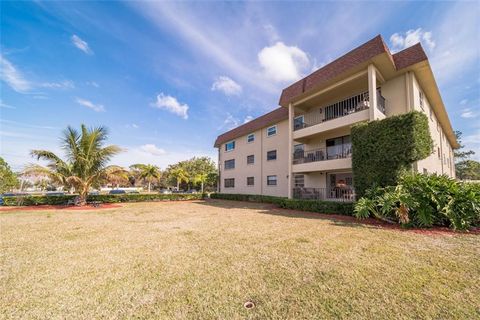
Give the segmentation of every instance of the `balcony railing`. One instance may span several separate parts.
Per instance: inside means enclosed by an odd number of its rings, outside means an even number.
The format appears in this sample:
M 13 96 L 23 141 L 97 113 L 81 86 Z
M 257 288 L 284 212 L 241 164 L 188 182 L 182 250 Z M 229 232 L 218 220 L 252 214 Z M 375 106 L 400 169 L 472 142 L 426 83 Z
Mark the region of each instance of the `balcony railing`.
M 334 201 L 346 202 L 350 202 L 355 201 L 356 197 L 355 192 L 353 188 L 343 187 L 321 188 L 313 188 L 297 187 L 293 189 L 293 199 L 313 200 Z
M 320 161 L 339 159 L 347 158 L 351 157 L 352 153 L 352 146 L 349 144 L 340 145 L 306 151 L 302 150 L 296 150 L 293 154 L 293 164 L 299 164 Z
M 356 112 L 362 111 L 368 109 L 370 105 L 369 100 L 369 93 L 367 91 L 332 104 L 315 110 L 304 115 L 304 118 L 296 118 L 294 121 L 294 131 L 334 119 L 346 116 Z M 377 90 L 377 107 L 383 114 L 385 111 L 385 98 L 381 94 L 379 90 Z

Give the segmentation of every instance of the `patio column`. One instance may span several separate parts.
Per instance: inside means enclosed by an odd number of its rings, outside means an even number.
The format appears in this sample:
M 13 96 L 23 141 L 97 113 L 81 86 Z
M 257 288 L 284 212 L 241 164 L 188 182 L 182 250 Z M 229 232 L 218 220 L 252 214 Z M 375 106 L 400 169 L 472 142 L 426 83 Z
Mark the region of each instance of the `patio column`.
M 294 107 L 292 103 L 289 103 L 288 110 L 289 110 L 288 133 L 288 171 L 287 175 L 288 185 L 288 198 L 291 199 L 292 197 L 292 177 L 293 145 L 293 131 L 294 111 Z
M 377 111 L 378 113 L 377 104 L 376 83 L 377 83 L 376 76 L 376 69 L 374 65 L 370 64 L 368 67 L 368 82 L 369 98 L 369 102 L 370 106 L 369 109 L 370 121 L 378 119 Z

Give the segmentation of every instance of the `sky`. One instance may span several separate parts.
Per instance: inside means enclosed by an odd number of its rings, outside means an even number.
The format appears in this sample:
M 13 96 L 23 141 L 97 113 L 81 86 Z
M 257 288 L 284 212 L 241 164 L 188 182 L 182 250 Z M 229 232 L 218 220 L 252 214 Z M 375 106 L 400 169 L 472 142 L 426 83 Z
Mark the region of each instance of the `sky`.
M 0 41 L 0 154 L 16 171 L 35 161 L 28 155 L 31 149 L 46 149 L 61 153 L 59 137 L 66 126 L 106 126 L 109 130 L 109 143 L 118 145 L 125 150 L 111 161 L 125 167 L 135 163 L 150 163 L 165 168 L 170 164 L 196 156 L 208 156 L 216 160 L 217 152 L 212 143 L 218 135 L 278 107 L 278 101 L 283 88 L 374 37 L 380 33 L 393 53 L 420 41 L 427 52 L 454 130 L 463 131 L 463 141 L 468 148 L 476 151 L 475 159 L 480 159 L 480 2 L 199 2 L 97 2 L 93 1 L 77 2 L 1 2 Z

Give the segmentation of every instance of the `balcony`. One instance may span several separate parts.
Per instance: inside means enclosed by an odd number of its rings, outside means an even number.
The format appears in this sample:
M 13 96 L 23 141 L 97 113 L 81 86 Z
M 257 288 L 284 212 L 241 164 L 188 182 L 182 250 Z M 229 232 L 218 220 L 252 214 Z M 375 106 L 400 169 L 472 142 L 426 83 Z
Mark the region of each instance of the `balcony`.
M 370 116 L 368 110 L 370 106 L 368 90 L 367 91 L 324 107 L 314 109 L 306 113 L 295 118 L 293 123 L 294 139 L 302 138 L 316 133 L 326 131 L 347 125 L 362 121 L 369 120 Z M 385 111 L 385 100 L 381 95 L 379 90 L 377 90 L 377 107 L 383 114 Z
M 293 192 L 292 194 L 294 199 L 313 200 L 332 201 L 347 202 L 351 202 L 355 201 L 356 196 L 353 188 L 342 188 L 338 187 L 328 188 L 310 188 L 299 187 L 293 188 Z
M 307 151 L 301 150 L 296 150 L 293 155 L 293 165 L 322 161 L 340 159 L 351 158 L 352 153 L 352 149 L 351 144 L 345 144 L 324 148 L 315 149 Z

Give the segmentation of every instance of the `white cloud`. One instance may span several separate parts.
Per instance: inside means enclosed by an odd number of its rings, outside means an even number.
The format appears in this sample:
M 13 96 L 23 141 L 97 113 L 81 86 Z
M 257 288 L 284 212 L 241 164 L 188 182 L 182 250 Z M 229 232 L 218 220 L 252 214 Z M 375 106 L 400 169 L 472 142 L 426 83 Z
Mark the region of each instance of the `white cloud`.
M 125 125 L 125 127 L 129 129 L 131 128 L 136 129 L 140 128 L 138 127 L 140 126 L 134 123 L 130 124 Z
M 93 81 L 87 81 L 86 84 L 89 85 L 93 86 L 94 87 L 99 88 L 100 86 L 97 82 Z
M 462 99 L 460 102 L 461 105 L 466 105 L 468 103 L 468 99 Z
M 461 115 L 462 118 L 474 118 L 478 115 L 469 108 L 465 108 L 467 109 L 463 109 Z
M 306 69 L 310 64 L 307 54 L 299 48 L 295 46 L 287 46 L 282 42 L 278 42 L 274 45 L 269 47 L 264 47 L 258 54 L 258 60 L 264 71 L 266 77 L 277 82 L 285 82 L 298 80 Z
M 0 108 L 15 109 L 17 108 L 13 106 L 5 103 L 0 99 Z
M 275 27 L 271 24 L 265 24 L 264 27 L 265 32 L 271 43 L 273 43 L 279 40 L 280 40 L 280 36 L 279 36 L 277 31 Z
M 79 98 L 76 98 L 76 102 L 81 105 L 85 107 L 89 108 L 97 112 L 104 112 L 105 110 L 104 106 L 100 104 L 95 104 L 88 100 L 83 99 Z
M 20 93 L 24 93 L 30 90 L 31 86 L 30 82 L 26 80 L 20 71 L 9 61 L 2 55 L 0 55 L 0 79 L 10 86 L 14 90 Z
M 243 121 L 235 117 L 229 113 L 228 112 L 227 116 L 223 122 L 222 125 L 217 128 L 217 130 L 221 130 L 223 129 L 230 130 L 239 126 L 239 125 L 247 123 L 254 119 L 252 116 L 248 115 L 245 117 Z
M 244 120 L 243 122 L 244 124 L 249 122 L 253 120 L 255 118 L 251 117 L 253 116 L 247 115 Z
M 93 52 L 90 48 L 87 42 L 83 40 L 79 37 L 76 35 L 72 35 L 71 40 L 73 45 L 85 53 L 92 56 Z
M 71 89 L 75 88 L 75 86 L 74 82 L 69 80 L 64 80 L 66 81 L 58 82 L 46 82 L 42 83 L 39 85 L 40 87 L 56 89 Z
M 391 35 L 390 40 L 392 47 L 392 51 L 399 51 L 420 42 L 424 45 L 431 51 L 435 48 L 436 44 L 432 37 L 432 32 L 422 30 L 422 27 L 415 30 L 411 29 L 404 33 L 395 33 Z
M 188 112 L 189 106 L 186 104 L 182 104 L 174 97 L 160 93 L 157 97 L 157 101 L 152 105 L 157 108 L 166 110 L 183 118 L 184 119 L 188 119 Z
M 163 155 L 167 152 L 165 150 L 157 147 L 153 144 L 145 144 L 140 147 L 140 150 L 151 155 L 158 156 Z
M 226 76 L 218 76 L 212 85 L 211 90 L 214 91 L 222 91 L 225 95 L 229 96 L 234 95 L 238 95 L 242 92 L 242 88 L 240 85 L 230 78 Z

